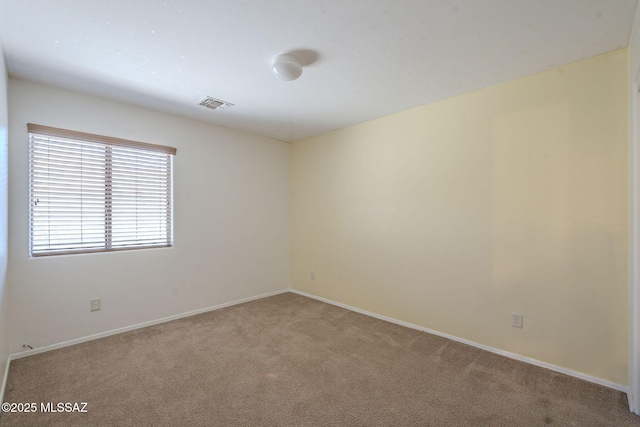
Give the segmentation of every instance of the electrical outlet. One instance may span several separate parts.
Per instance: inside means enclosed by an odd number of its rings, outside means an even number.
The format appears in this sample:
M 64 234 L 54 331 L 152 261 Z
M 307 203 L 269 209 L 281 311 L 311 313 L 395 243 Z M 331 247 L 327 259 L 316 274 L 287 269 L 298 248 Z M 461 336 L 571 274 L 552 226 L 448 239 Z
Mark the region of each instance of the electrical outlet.
M 311 271 L 313 272 L 310 272 L 310 278 L 311 280 L 315 280 L 315 272 Z
M 101 308 L 101 299 L 99 298 L 95 298 L 97 299 L 91 299 L 90 302 L 90 311 L 99 311 Z
M 511 318 L 511 323 L 513 327 L 519 328 L 523 328 L 523 315 L 519 313 L 512 313 Z

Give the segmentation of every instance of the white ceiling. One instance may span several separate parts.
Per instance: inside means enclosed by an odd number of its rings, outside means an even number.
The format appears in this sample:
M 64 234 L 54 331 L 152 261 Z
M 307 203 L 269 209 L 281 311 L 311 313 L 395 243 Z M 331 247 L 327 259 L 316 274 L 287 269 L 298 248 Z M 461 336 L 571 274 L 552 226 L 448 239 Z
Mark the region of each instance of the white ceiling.
M 330 131 L 603 53 L 627 45 L 638 0 L 89 0 L 0 0 L 0 37 L 10 75 L 75 90 L 290 141 Z M 308 64 L 299 80 L 288 82 L 279 81 L 270 73 L 270 64 L 276 55 L 295 51 Z M 195 105 L 208 95 L 236 104 L 227 111 L 214 111 Z

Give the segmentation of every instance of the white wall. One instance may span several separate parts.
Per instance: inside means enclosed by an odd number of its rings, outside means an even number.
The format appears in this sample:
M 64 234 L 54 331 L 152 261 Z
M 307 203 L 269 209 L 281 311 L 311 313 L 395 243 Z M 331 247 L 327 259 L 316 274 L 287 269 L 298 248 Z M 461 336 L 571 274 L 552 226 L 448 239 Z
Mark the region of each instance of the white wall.
M 640 85 L 640 8 L 637 7 L 628 48 L 628 80 L 629 102 L 629 120 L 630 172 L 629 176 L 630 184 L 630 250 L 630 288 L 629 292 L 630 324 L 630 386 L 629 399 L 631 410 L 640 416 L 640 181 L 640 106 L 638 90 Z
M 9 78 L 9 225 L 9 253 L 8 284 L 13 328 L 10 351 L 17 352 L 25 342 L 36 348 L 261 294 L 289 288 L 289 144 L 276 140 L 17 79 Z M 174 177 L 174 248 L 37 258 L 30 260 L 28 251 L 28 148 L 27 122 L 177 147 Z M 102 297 L 102 311 L 90 313 L 89 299 Z
M 7 267 L 7 244 L 8 236 L 7 229 L 8 203 L 7 199 L 8 195 L 8 183 L 7 176 L 8 172 L 7 143 L 8 131 L 7 96 L 7 75 L 5 67 L 3 52 L 0 47 L 0 382 L 2 381 L 10 352 L 9 343 L 9 305 L 7 301 L 6 273 Z M 0 401 L 2 398 L 2 394 L 3 390 L 0 387 Z

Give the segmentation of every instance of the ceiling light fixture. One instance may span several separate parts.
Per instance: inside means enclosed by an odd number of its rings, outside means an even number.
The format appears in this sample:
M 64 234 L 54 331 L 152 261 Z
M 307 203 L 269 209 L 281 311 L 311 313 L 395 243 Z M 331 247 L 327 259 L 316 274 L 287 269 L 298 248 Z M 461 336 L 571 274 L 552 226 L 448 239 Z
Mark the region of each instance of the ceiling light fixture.
M 303 69 L 298 58 L 293 55 L 288 54 L 278 55 L 274 61 L 271 68 L 273 74 L 278 78 L 285 81 L 291 81 L 299 78 L 302 73 Z

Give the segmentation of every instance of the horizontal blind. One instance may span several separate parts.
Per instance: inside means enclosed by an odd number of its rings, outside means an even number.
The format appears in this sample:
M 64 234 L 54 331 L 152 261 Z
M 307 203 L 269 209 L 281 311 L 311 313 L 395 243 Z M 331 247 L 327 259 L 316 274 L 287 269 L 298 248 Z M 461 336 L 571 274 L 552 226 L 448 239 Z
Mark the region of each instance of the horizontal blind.
M 30 124 L 30 249 L 33 256 L 172 246 L 172 155 L 167 151 L 143 148 L 139 145 L 115 144 L 77 139 L 77 134 L 59 136 L 43 133 L 43 127 L 38 127 L 38 133 Z

